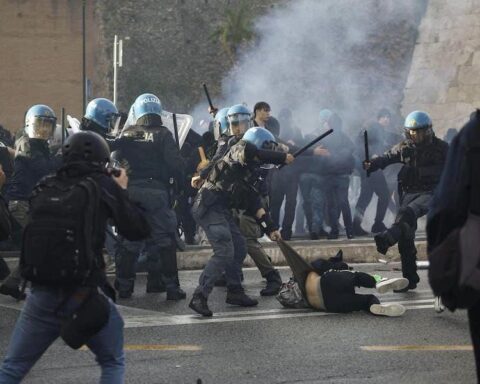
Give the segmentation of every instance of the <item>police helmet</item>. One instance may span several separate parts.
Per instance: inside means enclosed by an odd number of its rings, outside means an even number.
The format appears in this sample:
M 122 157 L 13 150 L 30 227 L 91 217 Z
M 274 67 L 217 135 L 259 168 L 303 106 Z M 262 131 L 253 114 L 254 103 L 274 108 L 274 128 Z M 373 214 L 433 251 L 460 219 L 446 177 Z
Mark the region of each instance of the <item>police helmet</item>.
M 46 140 L 50 139 L 53 135 L 54 130 L 56 126 L 56 116 L 52 108 L 45 105 L 38 104 L 30 107 L 25 116 L 25 131 L 29 138 L 36 138 Z
M 163 111 L 161 103 L 158 97 L 153 94 L 149 93 L 145 93 L 137 97 L 137 98 L 132 106 L 131 112 L 133 116 L 134 124 L 148 127 L 162 125 L 161 115 Z
M 420 111 L 413 111 L 406 117 L 404 125 L 405 133 L 406 137 L 411 140 L 416 144 L 423 144 L 429 142 L 433 136 L 432 121 L 430 117 L 426 112 Z
M 243 136 L 243 140 L 252 144 L 258 149 L 263 149 L 274 150 L 277 146 L 277 142 L 276 144 L 275 138 L 272 133 L 265 128 L 261 127 L 253 127 L 248 129 Z
M 322 109 L 319 113 L 319 120 L 321 124 L 328 122 L 333 114 L 333 113 L 331 110 L 327 109 Z
M 120 118 L 120 115 L 117 108 L 110 100 L 103 98 L 96 98 L 89 102 L 87 106 L 86 111 L 84 118 L 94 123 L 95 123 L 97 129 L 92 129 L 97 132 L 96 132 L 105 135 L 114 129 Z M 82 126 L 82 130 L 86 128 L 85 126 Z
M 229 123 L 227 113 L 228 115 L 229 108 L 222 108 L 216 113 L 214 121 L 215 125 L 214 132 L 215 137 L 218 141 L 218 138 L 222 135 L 227 135 L 229 130 Z
M 250 125 L 251 113 L 249 109 L 242 104 L 238 104 L 229 108 L 227 113 L 228 121 L 230 125 L 230 133 L 237 136 L 242 135 L 246 132 Z
M 87 162 L 100 165 L 103 165 L 109 162 L 110 154 L 110 150 L 108 144 L 102 136 L 92 131 L 80 131 L 68 137 L 62 148 L 63 159 L 64 163 L 81 162 Z

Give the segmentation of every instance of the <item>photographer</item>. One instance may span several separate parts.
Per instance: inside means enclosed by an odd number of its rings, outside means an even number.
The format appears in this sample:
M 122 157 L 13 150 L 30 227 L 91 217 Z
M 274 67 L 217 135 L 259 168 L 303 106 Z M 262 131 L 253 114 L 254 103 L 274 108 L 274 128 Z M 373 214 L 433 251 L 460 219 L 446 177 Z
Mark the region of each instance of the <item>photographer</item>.
M 102 255 L 107 220 L 112 219 L 120 234 L 131 240 L 141 240 L 149 235 L 150 229 L 142 213 L 129 199 L 126 191 L 128 180 L 124 169 L 107 171 L 105 166 L 109 160 L 110 152 L 104 139 L 94 132 L 79 132 L 69 137 L 63 146 L 63 165 L 55 175 L 43 179 L 35 188 L 32 194 L 28 223 L 24 231 L 23 247 L 20 264 L 22 276 L 32 282 L 32 288 L 15 327 L 0 373 L 0 383 L 19 383 L 49 346 L 60 336 L 70 346 L 76 349 L 85 344 L 95 355 L 102 370 L 101 383 L 122 383 L 124 374 L 123 321 L 111 298 L 107 298 L 103 292 L 113 292 L 106 281 L 105 264 Z

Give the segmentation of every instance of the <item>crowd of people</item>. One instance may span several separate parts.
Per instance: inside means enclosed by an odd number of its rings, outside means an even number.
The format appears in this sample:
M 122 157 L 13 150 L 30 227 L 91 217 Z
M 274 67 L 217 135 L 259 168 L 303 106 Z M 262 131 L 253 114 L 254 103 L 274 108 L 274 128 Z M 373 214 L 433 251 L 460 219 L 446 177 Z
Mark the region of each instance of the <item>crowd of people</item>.
M 267 283 L 261 296 L 277 295 L 282 286 L 282 279 L 258 240 L 264 236 L 281 243 L 294 237 L 294 223 L 312 239 L 338 239 L 343 228 L 348 239 L 373 233 L 378 252 L 384 254 L 398 242 L 403 278 L 384 280 L 377 276 L 351 271 L 341 258 L 317 261 L 305 281 L 299 281 L 309 307 L 334 312 L 365 310 L 375 315 L 400 316 L 405 310 L 400 304 L 381 304 L 376 296 L 355 294 L 354 287 L 376 288 L 378 292 L 415 290 L 418 283 L 415 240 L 418 219 L 432 211 L 431 202 L 440 201 L 448 207 L 438 211 L 429 233 L 431 251 L 443 241 L 435 234 L 463 225 L 467 212 L 480 213 L 473 202 L 480 194 L 472 193 L 471 168 L 462 173 L 469 198 L 462 195 L 463 212 L 455 224 L 448 222 L 452 204 L 444 203 L 452 196 L 437 187 L 450 188 L 456 183 L 441 182 L 447 160 L 448 144 L 435 136 L 432 120 L 427 112 L 415 111 L 406 116 L 402 135 L 390 128 L 391 113 L 386 109 L 379 110 L 376 121 L 364 125 L 368 135 L 348 136 L 339 113 L 326 109 L 319 110 L 318 125 L 307 134 L 295 126 L 293 112 L 285 108 L 274 119 L 268 102 L 257 102 L 252 110 L 242 104 L 208 110 L 214 118 L 208 131 L 201 135 L 191 129 L 181 147 L 177 135 L 164 125 L 162 104 L 155 94 L 140 94 L 125 117 L 110 100 L 99 98 L 89 102 L 78 133 L 63 131 L 60 146 L 51 143 L 58 122 L 53 109 L 45 105 L 33 105 L 25 114 L 25 124 L 15 140 L 2 130 L 0 151 L 2 195 L 0 238 L 21 249 L 20 263 L 12 272 L 0 256 L 0 293 L 27 300 L 16 325 L 0 373 L 0 383 L 18 383 L 59 335 L 74 349 L 86 344 L 95 354 L 102 369 L 102 382 L 122 382 L 124 371 L 122 320 L 114 304 L 117 295 L 126 301 L 134 294 L 136 265 L 141 257 L 147 261 L 147 293 L 166 292 L 166 300 L 179 301 L 187 298 L 178 277 L 177 252 L 185 242 L 192 244 L 202 238 L 210 244 L 213 253 L 203 270 L 188 307 L 205 317 L 213 316 L 207 301 L 215 285 L 226 285 L 226 303 L 243 307 L 258 306 L 258 300 L 246 294 L 243 284 L 242 264 L 249 253 Z M 479 359 L 478 306 L 468 306 L 477 363 Z M 364 214 L 374 194 L 378 197 L 374 222 L 370 232 L 363 228 Z M 116 273 L 113 288 L 107 278 L 103 249 L 115 257 Z M 354 172 L 361 178 L 360 194 L 352 212 L 349 193 Z M 480 119 L 473 113 L 469 127 L 478 135 Z M 388 208 L 396 217 L 389 227 L 384 222 Z M 463 152 L 457 155 L 456 167 L 465 167 Z M 475 141 L 455 144 L 465 152 Z M 28 297 L 22 280 L 31 283 Z

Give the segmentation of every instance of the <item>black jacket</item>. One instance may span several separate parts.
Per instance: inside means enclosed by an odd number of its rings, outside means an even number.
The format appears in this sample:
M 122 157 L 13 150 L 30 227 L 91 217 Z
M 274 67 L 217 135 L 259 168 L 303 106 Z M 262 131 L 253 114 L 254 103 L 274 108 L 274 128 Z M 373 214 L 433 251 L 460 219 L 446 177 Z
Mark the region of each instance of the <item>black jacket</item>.
M 464 225 L 469 212 L 480 215 L 480 115 L 478 111 L 473 117 L 454 138 L 449 149 L 445 167 L 439 185 L 435 192 L 427 218 L 427 237 L 429 252 L 435 248 L 455 229 Z
M 34 187 L 40 179 L 48 174 L 56 171 L 59 167 L 61 163 L 60 157 L 56 157 L 51 154 L 47 140 L 33 139 L 23 136 L 16 142 L 16 155 L 14 161 L 14 166 L 13 175 L 8 179 L 4 189 L 4 194 L 7 201 L 12 200 L 28 200 Z
M 170 178 L 176 179 L 180 185 L 183 183 L 185 173 L 185 162 L 181 155 L 170 131 L 165 127 L 160 127 L 160 131 L 151 134 L 151 140 L 139 140 L 133 137 L 123 137 L 115 141 L 115 158 L 127 167 L 130 180 L 149 179 L 154 179 L 159 181 L 168 186 Z
M 404 165 L 398 175 L 399 186 L 399 190 L 404 193 L 413 193 L 432 192 L 439 182 L 447 154 L 449 144 L 433 136 L 432 143 L 420 146 L 415 145 L 411 140 L 406 140 L 396 145 L 382 156 L 371 159 L 371 172 L 375 171 L 379 169 L 383 169 L 391 164 L 398 163 L 403 163 Z
M 150 227 L 141 209 L 133 202 L 129 199 L 127 191 L 122 189 L 102 168 L 80 163 L 76 164 L 66 165 L 59 169 L 56 177 L 75 179 L 80 179 L 90 177 L 94 179 L 99 185 L 101 192 L 101 200 L 97 218 L 97 225 L 98 231 L 95 235 L 92 243 L 94 254 L 99 256 L 100 267 L 104 268 L 103 250 L 106 234 L 107 221 L 111 219 L 113 224 L 121 236 L 131 241 L 142 240 L 150 235 Z

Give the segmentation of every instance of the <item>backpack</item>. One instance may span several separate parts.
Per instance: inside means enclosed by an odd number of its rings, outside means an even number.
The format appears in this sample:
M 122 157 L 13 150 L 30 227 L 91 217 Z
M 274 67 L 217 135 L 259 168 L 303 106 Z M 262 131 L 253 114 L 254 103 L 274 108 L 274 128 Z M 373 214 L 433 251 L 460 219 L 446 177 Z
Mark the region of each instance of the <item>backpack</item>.
M 442 302 L 449 310 L 453 311 L 458 308 L 463 309 L 467 309 L 474 305 L 480 298 L 480 293 L 477 282 L 480 271 L 478 268 L 478 261 L 480 258 L 480 251 L 478 234 L 480 229 L 479 223 L 479 219 L 471 214 L 462 228 L 457 228 L 450 233 L 443 242 L 428 255 L 429 263 L 429 267 L 428 276 L 430 285 L 435 295 L 442 297 Z M 468 244 L 467 248 L 464 244 Z
M 20 268 L 22 277 L 29 281 L 42 285 L 53 286 L 71 286 L 83 284 L 94 270 L 98 267 L 97 258 L 93 251 L 93 240 L 97 232 L 97 214 L 99 210 L 100 198 L 100 188 L 92 178 L 72 179 L 51 176 L 44 179 L 34 188 L 30 201 L 29 221 L 24 230 L 20 262 Z
M 297 309 L 302 308 L 310 308 L 310 306 L 305 299 L 299 286 L 299 285 L 293 277 L 286 283 L 283 283 L 278 294 L 277 294 L 276 298 L 284 307 Z

